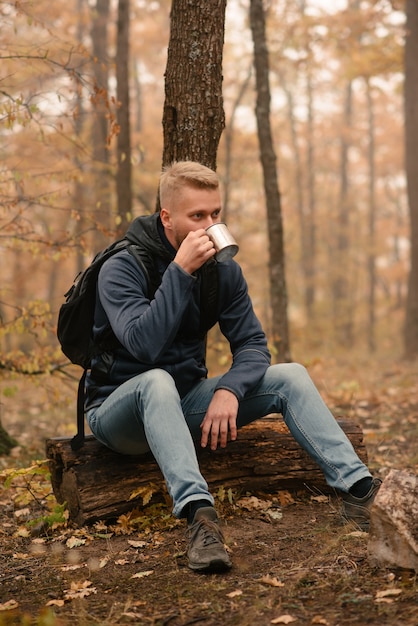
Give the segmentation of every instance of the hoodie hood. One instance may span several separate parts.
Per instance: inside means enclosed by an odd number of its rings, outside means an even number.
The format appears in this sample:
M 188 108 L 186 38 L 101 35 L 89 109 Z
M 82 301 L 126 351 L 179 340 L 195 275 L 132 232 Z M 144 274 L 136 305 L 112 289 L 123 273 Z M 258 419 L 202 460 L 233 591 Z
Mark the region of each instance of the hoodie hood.
M 134 219 L 130 225 L 126 233 L 126 238 L 132 243 L 139 245 L 153 256 L 159 256 L 169 262 L 172 261 L 175 255 L 175 250 L 172 248 L 171 250 L 163 243 L 159 226 L 161 224 L 158 213 L 150 215 L 141 216 Z

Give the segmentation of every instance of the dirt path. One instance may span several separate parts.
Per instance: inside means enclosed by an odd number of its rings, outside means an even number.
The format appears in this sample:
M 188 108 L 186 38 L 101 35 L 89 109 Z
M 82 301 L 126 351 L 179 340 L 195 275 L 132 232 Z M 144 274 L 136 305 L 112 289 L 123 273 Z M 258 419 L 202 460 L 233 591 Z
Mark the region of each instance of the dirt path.
M 44 437 L 66 434 L 62 405 L 46 410 L 39 390 L 39 403 L 33 391 L 29 406 L 23 394 L 5 398 L 5 426 L 23 445 L 12 457 L 0 459 L 3 472 L 14 472 L 0 492 L 0 625 L 39 626 L 114 626 L 120 624 L 164 626 L 187 626 L 193 624 L 209 626 L 266 626 L 272 624 L 343 626 L 418 626 L 418 587 L 415 574 L 393 569 L 372 569 L 367 557 L 367 535 L 340 523 L 338 499 L 309 493 L 248 494 L 247 501 L 238 494 L 225 495 L 218 504 L 234 566 L 228 574 L 204 576 L 189 571 L 185 556 L 186 541 L 184 524 L 174 521 L 165 505 L 153 504 L 137 515 L 126 516 L 113 525 L 97 524 L 93 527 L 77 529 L 64 522 L 49 530 L 40 523 L 34 536 L 29 535 L 35 519 L 45 519 L 45 503 L 49 501 L 50 483 L 39 465 L 30 473 L 26 468 L 42 457 Z M 418 434 L 418 386 L 415 368 L 399 367 L 389 373 L 382 372 L 378 381 L 366 382 L 363 368 L 361 385 L 350 370 L 342 382 L 328 381 L 321 391 L 334 412 L 356 418 L 363 427 L 372 470 L 383 478 L 391 467 L 408 468 L 417 473 L 416 443 Z M 317 366 L 314 372 L 320 384 L 323 374 Z M 55 516 L 62 521 L 62 509 Z

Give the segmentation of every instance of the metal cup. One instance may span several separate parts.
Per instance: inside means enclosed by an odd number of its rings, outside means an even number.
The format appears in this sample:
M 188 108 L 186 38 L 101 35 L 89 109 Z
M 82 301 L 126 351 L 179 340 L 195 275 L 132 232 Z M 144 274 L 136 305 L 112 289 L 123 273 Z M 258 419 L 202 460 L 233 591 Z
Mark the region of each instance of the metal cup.
M 216 260 L 221 262 L 230 259 L 237 254 L 239 248 L 235 240 L 229 231 L 225 223 L 215 223 L 207 228 L 206 232 L 213 243 L 216 251 L 215 256 Z

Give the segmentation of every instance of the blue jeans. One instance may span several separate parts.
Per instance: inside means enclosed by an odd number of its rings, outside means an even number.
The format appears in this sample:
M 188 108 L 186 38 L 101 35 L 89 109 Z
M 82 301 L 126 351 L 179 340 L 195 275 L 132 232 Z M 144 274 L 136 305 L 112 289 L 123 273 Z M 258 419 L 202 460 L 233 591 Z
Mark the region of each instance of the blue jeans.
M 87 421 L 94 436 L 105 445 L 117 452 L 130 455 L 142 454 L 151 450 L 161 470 L 173 501 L 173 515 L 180 517 L 185 506 L 192 501 L 204 499 L 213 504 L 213 498 L 200 471 L 195 450 L 195 443 L 200 441 L 200 427 L 219 377 L 202 380 L 181 400 L 172 377 L 162 369 L 154 369 L 137 376 L 124 383 L 109 396 L 100 407 L 88 410 Z M 239 404 L 237 423 L 238 428 L 269 414 L 280 412 L 292 435 L 317 463 L 322 470 L 329 485 L 345 492 L 358 480 L 370 476 L 370 472 L 357 455 L 351 443 L 326 406 L 305 368 L 297 363 L 286 363 L 270 366 L 262 380 Z

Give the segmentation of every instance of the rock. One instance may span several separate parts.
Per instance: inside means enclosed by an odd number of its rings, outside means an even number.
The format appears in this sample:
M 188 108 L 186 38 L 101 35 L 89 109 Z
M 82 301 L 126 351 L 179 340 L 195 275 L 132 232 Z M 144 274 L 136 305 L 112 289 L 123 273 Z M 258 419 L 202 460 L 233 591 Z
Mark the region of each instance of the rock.
M 397 470 L 391 470 L 382 485 L 376 497 L 370 512 L 370 530 L 368 544 L 368 554 L 371 564 L 382 567 L 396 567 L 418 571 L 418 477 L 405 471 Z

